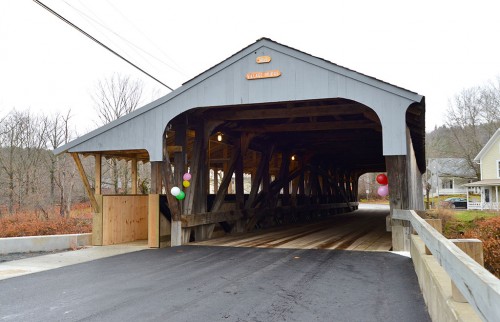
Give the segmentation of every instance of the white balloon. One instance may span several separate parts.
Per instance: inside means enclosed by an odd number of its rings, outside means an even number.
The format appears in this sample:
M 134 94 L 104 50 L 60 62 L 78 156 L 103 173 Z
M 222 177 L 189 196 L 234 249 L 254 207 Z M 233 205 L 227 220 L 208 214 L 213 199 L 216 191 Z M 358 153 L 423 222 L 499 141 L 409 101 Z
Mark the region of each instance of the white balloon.
M 174 197 L 175 196 L 179 195 L 181 191 L 179 187 L 174 187 L 171 189 L 171 193 Z

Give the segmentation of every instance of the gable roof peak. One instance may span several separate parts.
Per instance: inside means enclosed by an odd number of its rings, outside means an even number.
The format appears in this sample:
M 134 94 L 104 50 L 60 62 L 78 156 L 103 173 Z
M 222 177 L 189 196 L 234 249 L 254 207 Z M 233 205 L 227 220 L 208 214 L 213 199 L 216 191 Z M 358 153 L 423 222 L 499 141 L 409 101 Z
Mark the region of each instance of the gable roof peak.
M 498 128 L 494 134 L 492 136 L 487 142 L 478 154 L 474 159 L 475 162 L 479 163 L 480 161 L 484 156 L 492 147 L 493 146 L 495 141 L 500 137 L 500 128 Z

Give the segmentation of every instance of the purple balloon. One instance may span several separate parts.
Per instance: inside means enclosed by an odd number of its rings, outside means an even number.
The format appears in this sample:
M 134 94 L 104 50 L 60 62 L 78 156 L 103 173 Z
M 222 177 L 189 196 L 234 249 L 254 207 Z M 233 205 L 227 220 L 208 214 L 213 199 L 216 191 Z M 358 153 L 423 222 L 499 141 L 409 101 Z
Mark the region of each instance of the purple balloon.
M 183 180 L 187 181 L 191 180 L 191 174 L 189 173 L 185 173 L 183 176 Z
M 384 186 L 380 186 L 377 191 L 378 195 L 382 197 L 386 197 L 389 193 L 388 186 L 386 185 L 382 185 Z

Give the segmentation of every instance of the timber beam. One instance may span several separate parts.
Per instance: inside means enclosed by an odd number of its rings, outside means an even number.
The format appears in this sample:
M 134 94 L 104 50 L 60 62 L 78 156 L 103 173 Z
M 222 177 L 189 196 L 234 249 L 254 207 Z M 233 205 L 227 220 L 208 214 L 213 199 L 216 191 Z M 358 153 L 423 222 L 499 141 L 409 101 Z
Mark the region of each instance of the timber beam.
M 80 174 L 80 176 L 84 184 L 84 186 L 89 197 L 93 211 L 97 213 L 98 212 L 100 212 L 99 206 L 97 202 L 91 187 L 80 159 L 78 155 L 78 153 L 72 152 L 71 155 L 73 158 Z
M 270 208 L 234 210 L 211 212 L 189 215 L 182 215 L 181 218 L 182 227 L 186 228 L 218 223 L 226 221 L 234 221 L 246 218 L 250 216 L 257 219 L 267 216 L 274 215 L 275 212 L 280 211 L 284 211 L 307 212 L 317 210 L 323 210 L 354 207 L 360 204 L 357 202 L 350 202 L 348 206 L 344 203 L 315 204 L 313 205 L 287 206 L 276 207 Z

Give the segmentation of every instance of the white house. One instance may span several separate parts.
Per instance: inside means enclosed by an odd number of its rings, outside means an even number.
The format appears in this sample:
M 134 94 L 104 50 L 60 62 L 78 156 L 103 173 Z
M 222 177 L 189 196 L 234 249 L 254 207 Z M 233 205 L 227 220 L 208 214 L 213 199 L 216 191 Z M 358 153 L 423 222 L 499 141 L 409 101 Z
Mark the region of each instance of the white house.
M 431 189 L 429 192 L 431 196 L 447 195 L 466 194 L 468 188 L 463 185 L 469 183 L 470 183 L 478 179 L 474 170 L 467 163 L 465 159 L 461 158 L 430 158 L 428 161 L 428 178 L 427 182 L 431 185 Z
M 475 158 L 474 161 L 480 164 L 481 176 L 481 180 L 473 183 L 465 184 L 470 190 L 476 187 L 480 187 L 480 194 L 476 195 L 469 192 L 467 197 L 468 201 L 468 209 L 485 209 L 500 210 L 499 194 L 500 186 L 500 127 L 489 140 Z

